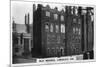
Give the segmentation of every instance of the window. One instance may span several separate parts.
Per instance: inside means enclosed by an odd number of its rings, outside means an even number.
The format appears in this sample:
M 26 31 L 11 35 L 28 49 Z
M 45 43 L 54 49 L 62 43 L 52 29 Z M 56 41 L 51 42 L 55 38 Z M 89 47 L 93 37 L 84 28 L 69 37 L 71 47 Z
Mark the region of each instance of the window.
M 76 19 L 74 17 L 73 22 L 74 23 L 76 23 Z
M 95 21 L 94 20 L 94 16 L 92 14 L 91 16 L 91 22 Z
M 78 32 L 78 28 L 76 26 L 76 32 Z
M 62 14 L 61 19 L 61 21 L 64 21 L 64 16 Z
M 47 22 L 45 25 L 45 31 L 48 32 L 49 32 L 49 24 Z
M 81 29 L 79 27 L 79 36 L 81 33 Z
M 81 24 L 81 19 L 78 19 L 78 24 Z
M 47 53 L 49 57 L 50 55 L 50 50 L 51 49 L 47 48 Z
M 64 55 L 64 48 L 62 48 L 64 47 L 60 48 L 61 56 Z
M 61 33 L 65 33 L 65 25 L 63 24 L 61 24 Z
M 75 27 L 73 27 L 73 32 L 75 35 Z
M 60 32 L 59 31 L 59 26 L 58 25 L 54 26 L 56 27 L 56 33 Z
M 50 12 L 48 11 L 46 11 L 46 16 L 50 17 Z
M 78 13 L 78 9 L 76 7 L 75 9 L 75 15 L 79 14 Z
M 54 19 L 57 20 L 58 19 L 58 15 L 56 14 L 54 14 Z
M 76 27 L 77 28 L 73 27 L 73 33 L 75 34 L 79 34 L 80 36 L 81 32 L 81 29 Z
M 50 32 L 53 32 L 53 24 L 51 22 L 50 28 Z
M 79 29 L 80 28 L 76 27 L 76 34 L 80 34 Z
M 86 10 L 82 10 L 82 13 L 83 15 L 86 14 L 87 11 Z
M 71 14 L 73 14 L 73 7 L 71 7 Z

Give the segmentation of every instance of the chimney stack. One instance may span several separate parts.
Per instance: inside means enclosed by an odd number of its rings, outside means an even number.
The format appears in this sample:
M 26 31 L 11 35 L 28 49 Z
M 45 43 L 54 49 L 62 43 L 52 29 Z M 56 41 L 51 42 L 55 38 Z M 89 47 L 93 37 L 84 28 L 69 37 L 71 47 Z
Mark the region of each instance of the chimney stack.
M 25 13 L 25 26 L 27 23 L 26 24 L 26 19 L 27 17 Z
M 30 33 L 30 23 L 29 25 L 30 21 L 30 17 L 28 12 L 28 22 L 27 26 L 28 30 L 28 33 Z
M 25 14 L 25 24 L 27 31 L 27 33 L 30 33 L 30 28 L 29 30 L 30 26 L 29 24 L 30 20 L 29 13 L 27 14 Z

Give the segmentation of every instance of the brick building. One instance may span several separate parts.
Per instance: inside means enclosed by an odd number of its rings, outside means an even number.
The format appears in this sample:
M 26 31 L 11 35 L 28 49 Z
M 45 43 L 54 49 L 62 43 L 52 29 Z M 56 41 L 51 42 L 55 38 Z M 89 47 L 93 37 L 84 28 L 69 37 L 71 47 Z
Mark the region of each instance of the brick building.
M 34 9 L 33 16 L 33 34 L 34 46 L 33 50 L 36 55 L 39 55 L 45 57 L 45 56 L 48 57 L 61 56 L 65 55 L 65 21 L 64 14 L 64 10 L 58 11 L 58 8 L 56 7 L 53 9 L 50 8 L 48 4 L 46 7 L 45 7 L 40 4 L 39 3 L 37 9 L 35 9 L 35 5 L 33 5 L 33 11 Z
M 65 22 L 66 28 L 66 36 L 65 34 L 66 40 L 66 55 L 77 55 L 82 53 L 82 41 L 81 43 L 82 35 L 82 21 L 80 17 L 80 14 L 78 12 L 78 7 L 74 6 L 66 6 L 66 24 Z
M 93 49 L 94 41 L 94 28 L 93 24 L 94 26 L 93 13 L 94 15 L 93 10 L 93 8 L 92 7 L 88 7 L 76 6 L 78 7 L 74 6 L 66 6 L 65 15 L 66 20 L 65 21 L 66 23 L 65 24 L 66 28 L 65 26 L 66 30 L 65 28 L 66 32 L 65 34 L 66 42 L 65 40 L 66 48 L 66 55 L 75 55 L 84 54 L 86 58 L 87 57 L 93 58 L 93 51 L 94 47 Z
M 88 55 L 89 54 L 90 58 L 93 54 L 93 48 L 94 42 L 93 44 L 94 34 L 94 28 L 93 24 L 94 21 L 92 20 L 93 16 L 93 11 L 92 13 L 93 8 L 89 7 L 85 7 L 85 9 L 81 6 L 65 6 L 65 10 L 62 9 L 60 12 L 56 6 L 53 10 L 49 5 L 45 6 L 41 5 L 43 4 L 38 4 L 37 9 L 35 4 L 34 3 L 33 8 L 33 45 L 34 45 L 32 49 L 32 53 L 33 57 L 54 57 L 67 56 L 84 54 Z

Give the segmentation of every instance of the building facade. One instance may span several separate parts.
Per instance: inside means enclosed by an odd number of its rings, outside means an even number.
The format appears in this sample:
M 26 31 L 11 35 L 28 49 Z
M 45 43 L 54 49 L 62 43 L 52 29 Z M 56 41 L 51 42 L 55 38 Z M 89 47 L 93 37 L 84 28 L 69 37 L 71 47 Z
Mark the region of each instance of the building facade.
M 38 53 L 40 52 L 38 52 L 37 51 L 41 51 L 40 54 L 41 52 L 41 56 L 42 55 L 49 57 L 60 56 L 64 56 L 65 54 L 65 21 L 64 14 L 65 16 L 64 11 L 65 10 L 59 11 L 58 10 L 56 6 L 54 9 L 51 9 L 48 4 L 46 7 L 43 7 L 40 3 L 37 8 L 37 9 L 38 10 L 34 9 L 35 10 L 33 14 L 34 14 L 33 17 L 34 15 L 33 26 L 33 36 L 34 44 L 34 49 L 37 48 L 39 49 L 37 50 L 35 50 L 37 54 Z M 35 41 L 36 39 L 34 38 L 40 38 L 38 39 L 37 40 L 37 41 Z M 39 41 L 41 43 L 36 42 Z M 39 46 L 35 46 L 36 44 Z M 32 6 L 35 7 L 35 6 L 36 5 Z M 37 30 L 36 28 L 37 26 Z M 42 47 L 39 47 L 40 46 Z
M 29 14 L 25 15 L 25 24 L 19 24 L 15 23 L 14 19 L 12 25 L 13 23 L 12 27 L 13 25 L 12 32 L 12 41 L 13 53 L 13 57 L 20 56 L 26 57 L 31 56 L 31 52 L 32 42 L 31 27 L 31 25 L 29 23 Z
M 66 28 L 66 35 L 65 33 L 66 37 L 65 35 L 66 39 L 66 55 L 77 55 L 82 53 L 82 42 L 81 44 L 82 38 L 82 21 L 79 13 L 78 12 L 78 7 L 74 6 L 66 6 L 66 24 L 65 22 Z
M 65 10 L 62 9 L 60 12 L 56 6 L 54 9 L 51 9 L 49 5 L 45 6 L 45 8 L 42 4 L 38 4 L 37 9 L 35 4 L 34 3 L 33 8 L 33 45 L 34 45 L 32 49 L 32 53 L 33 57 L 56 57 L 65 56 L 78 55 L 82 54 L 90 56 L 92 52 L 92 56 L 93 54 L 93 40 L 94 34 L 93 36 L 94 31 L 93 24 L 94 24 L 93 17 L 93 11 L 92 13 L 93 8 L 87 7 L 85 7 L 86 9 L 83 9 L 84 7 L 78 6 L 65 6 Z

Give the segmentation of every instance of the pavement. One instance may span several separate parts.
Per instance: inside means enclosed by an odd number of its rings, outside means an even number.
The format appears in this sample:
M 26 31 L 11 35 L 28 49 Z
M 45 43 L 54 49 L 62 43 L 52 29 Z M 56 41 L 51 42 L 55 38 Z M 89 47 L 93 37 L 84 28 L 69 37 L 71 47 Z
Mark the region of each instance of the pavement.
M 13 64 L 16 64 L 19 63 L 17 64 L 22 63 L 36 63 L 36 58 L 28 57 L 14 57 L 13 60 Z
M 13 59 L 13 64 L 17 64 L 26 63 L 37 63 L 37 58 L 33 58 L 30 56 L 25 56 L 27 57 L 23 56 L 14 56 Z M 83 60 L 83 55 L 74 55 L 76 56 L 71 56 L 77 60 Z M 65 58 L 67 58 L 66 56 Z M 62 56 L 62 58 L 63 58 L 63 57 Z M 43 58 L 42 57 L 42 59 L 43 59 Z

